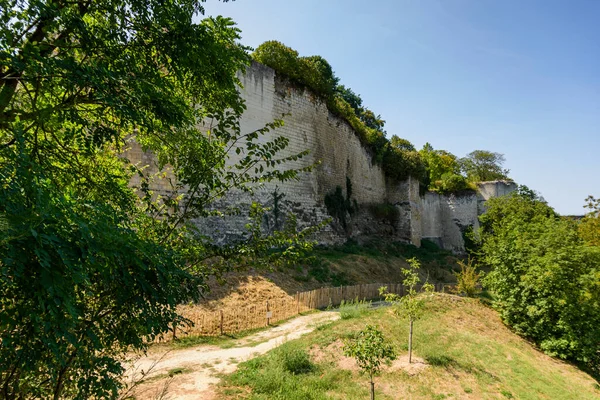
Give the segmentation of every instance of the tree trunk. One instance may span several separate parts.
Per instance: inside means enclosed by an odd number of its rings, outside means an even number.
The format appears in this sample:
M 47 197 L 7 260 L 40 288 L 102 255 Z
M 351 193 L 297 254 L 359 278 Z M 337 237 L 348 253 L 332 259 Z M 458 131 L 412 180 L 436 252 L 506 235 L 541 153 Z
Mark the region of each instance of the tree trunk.
M 372 377 L 371 378 L 371 383 L 370 381 L 371 387 L 371 400 L 375 400 L 375 396 L 374 383 Z
M 408 362 L 409 360 L 409 365 L 412 361 L 412 346 L 413 328 L 413 321 L 411 318 L 410 322 L 409 337 L 408 347 L 409 357 Z

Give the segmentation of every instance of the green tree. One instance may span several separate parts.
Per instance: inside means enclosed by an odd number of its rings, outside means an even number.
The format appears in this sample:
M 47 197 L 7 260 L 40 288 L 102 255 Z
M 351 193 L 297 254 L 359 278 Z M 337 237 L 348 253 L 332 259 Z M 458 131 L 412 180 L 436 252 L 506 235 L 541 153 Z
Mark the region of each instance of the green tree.
M 427 142 L 419 152 L 427 171 L 425 182 L 429 190 L 440 192 L 454 192 L 467 188 L 467 183 L 465 178 L 461 175 L 460 166 L 456 156 L 449 152 L 442 150 L 436 150 Z
M 487 201 L 487 212 L 481 216 L 482 233 L 481 260 L 492 269 L 484 281 L 497 297 L 497 306 L 504 321 L 518 333 L 534 341 L 548 354 L 585 363 L 598 369 L 598 345 L 600 341 L 600 261 L 598 248 L 585 245 L 578 233 L 576 222 L 561 218 L 531 190 L 521 187 L 516 193 Z
M 375 387 L 373 378 L 380 370 L 382 362 L 395 360 L 396 355 L 391 345 L 387 344 L 382 332 L 375 326 L 367 325 L 365 329 L 359 332 L 354 339 L 346 341 L 344 345 L 344 355 L 355 358 L 358 366 L 369 375 L 370 385 L 371 400 L 375 400 Z
M 320 56 L 314 55 L 316 56 L 301 57 L 299 60 L 301 64 L 306 70 L 304 74 L 307 86 L 317 93 L 321 94 L 326 98 L 334 97 L 333 96 L 336 90 L 339 79 L 336 76 L 329 62 Z
M 394 313 L 397 315 L 407 317 L 409 321 L 409 336 L 408 341 L 409 363 L 412 363 L 413 331 L 414 322 L 421 318 L 424 310 L 425 302 L 425 296 L 431 294 L 434 290 L 434 286 L 428 283 L 422 284 L 418 271 L 421 267 L 420 263 L 415 257 L 407 260 L 409 264 L 409 268 L 402 268 L 404 276 L 403 284 L 406 292 L 404 296 L 400 296 L 396 294 L 387 292 L 387 287 L 384 286 L 379 289 L 379 293 L 385 297 L 386 301 L 391 302 L 394 308 Z
M 425 178 L 426 172 L 425 166 L 419 154 L 414 147 L 408 140 L 400 138 L 394 134 L 388 142 L 384 144 L 382 160 L 383 168 L 387 175 L 398 180 L 404 180 L 411 176 L 421 181 Z
M 323 57 L 317 56 L 299 57 L 299 53 L 280 42 L 272 40 L 263 43 L 253 52 L 252 57 L 257 61 L 274 69 L 278 72 L 288 77 L 295 83 L 311 89 L 313 93 L 321 96 L 326 100 L 333 98 L 337 88 L 338 79 L 335 75 L 331 66 Z
M 381 115 L 375 115 L 374 112 L 364 107 L 359 117 L 362 122 L 369 128 L 376 130 L 376 131 L 385 133 L 384 129 L 385 121 L 381 117 Z
M 361 96 L 357 94 L 350 88 L 348 88 L 343 85 L 338 85 L 336 89 L 336 95 L 348 103 L 352 107 L 354 111 L 356 116 L 360 118 L 363 110 L 362 105 L 362 101 Z
M 468 181 L 473 182 L 500 180 L 504 180 L 508 179 L 509 170 L 501 168 L 505 161 L 504 155 L 494 152 L 483 150 L 475 150 L 467 155 L 465 158 L 460 159 L 460 165 L 462 170 L 466 176 Z
M 600 199 L 597 199 L 592 196 L 588 196 L 585 206 L 589 211 L 582 220 L 579 226 L 579 233 L 586 243 L 593 246 L 600 246 Z
M 279 120 L 255 132 L 241 132 L 238 120 L 245 107 L 239 96 L 237 73 L 251 61 L 244 47 L 239 44 L 239 31 L 230 19 L 219 17 L 193 22 L 194 17 L 203 12 L 201 0 L 64 1 L 0 1 L 0 221 L 0 374 L 2 398 L 112 398 L 119 390 L 120 358 L 130 349 L 139 349 L 180 321 L 174 308 L 181 302 L 197 299 L 207 276 L 232 263 L 244 263 L 278 245 L 291 254 L 302 235 L 290 228 L 270 239 L 250 224 L 247 241 L 221 249 L 198 235 L 187 222 L 191 218 L 217 214 L 210 204 L 234 186 L 248 191 L 259 181 L 294 178 L 298 171 L 274 169 L 277 164 L 301 156 L 276 157 L 289 141 L 281 136 L 259 144 L 258 137 L 282 124 Z M 143 147 L 156 155 L 161 168 L 170 165 L 174 168 L 173 195 L 160 196 L 150 190 L 152 178 L 120 156 L 125 142 L 132 134 Z M 243 155 L 238 164 L 226 167 L 226 153 L 234 150 Z M 128 185 L 133 174 L 140 175 L 142 184 L 136 191 Z M 198 128 L 206 120 L 214 121 L 208 133 Z M 205 266 L 204 260 L 222 261 Z

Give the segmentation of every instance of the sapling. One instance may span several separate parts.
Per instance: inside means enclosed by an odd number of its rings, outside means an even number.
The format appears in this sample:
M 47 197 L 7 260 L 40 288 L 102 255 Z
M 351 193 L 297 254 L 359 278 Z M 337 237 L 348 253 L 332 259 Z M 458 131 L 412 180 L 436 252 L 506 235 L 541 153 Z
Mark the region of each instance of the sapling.
M 406 292 L 404 296 L 400 296 L 397 294 L 387 292 L 387 287 L 384 286 L 379 289 L 380 295 L 384 296 L 386 301 L 392 303 L 395 315 L 406 316 L 409 320 L 409 338 L 408 342 L 409 362 L 412 363 L 412 353 L 413 329 L 414 321 L 418 320 L 422 315 L 424 308 L 424 295 L 431 294 L 434 290 L 434 286 L 426 282 L 421 285 L 421 280 L 418 273 L 421 266 L 419 261 L 415 258 L 407 259 L 410 268 L 403 268 L 402 271 L 405 278 L 403 282 Z
M 382 332 L 375 326 L 367 325 L 365 329 L 359 332 L 355 338 L 346 342 L 343 349 L 345 356 L 354 357 L 359 367 L 364 372 L 369 375 L 370 381 L 370 386 L 371 400 L 375 400 L 375 394 L 373 376 L 377 374 L 380 370 L 382 362 L 395 360 L 396 355 L 391 345 L 386 342 Z

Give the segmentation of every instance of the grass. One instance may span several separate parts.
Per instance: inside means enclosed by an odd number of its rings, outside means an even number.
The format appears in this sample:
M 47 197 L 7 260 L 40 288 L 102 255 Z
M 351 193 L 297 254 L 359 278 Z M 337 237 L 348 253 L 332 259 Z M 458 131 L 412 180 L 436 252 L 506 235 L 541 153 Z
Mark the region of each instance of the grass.
M 451 271 L 458 270 L 456 258 L 451 252 L 441 249 L 431 242 L 423 240 L 423 245 L 419 248 L 409 244 L 394 242 L 381 242 L 367 243 L 360 245 L 353 241 L 348 241 L 342 246 L 316 247 L 302 266 L 296 266 L 296 270 L 290 273 L 297 282 L 317 282 L 333 286 L 347 285 L 372 282 L 401 282 L 403 278 L 401 269 L 407 266 L 406 259 L 414 257 L 418 259 L 423 267 L 421 274 L 432 282 L 454 282 L 455 278 Z
M 357 318 L 362 316 L 366 314 L 371 306 L 371 302 L 364 300 L 360 300 L 359 301 L 357 297 L 354 301 L 350 301 L 346 302 L 342 301 L 339 307 L 340 317 L 343 319 Z
M 427 305 L 423 318 L 415 323 L 414 344 L 414 355 L 423 359 L 430 366 L 411 376 L 402 369 L 386 370 L 376 378 L 377 399 L 396 399 L 401 398 L 424 399 L 467 398 L 480 399 L 600 399 L 599 383 L 572 365 L 546 356 L 515 335 L 501 323 L 497 314 L 478 300 L 445 295 L 435 295 Z M 358 318 L 343 319 L 323 326 L 298 340 L 289 342 L 265 355 L 241 364 L 237 372 L 225 377 L 220 389 L 220 398 L 229 399 L 351 399 L 368 398 L 368 379 L 356 370 L 342 368 L 338 363 L 341 353 L 316 358 L 315 354 L 326 354 L 338 343 L 351 336 L 367 324 L 378 325 L 390 342 L 401 355 L 405 353 L 408 330 L 408 322 L 394 316 L 388 307 L 367 311 Z M 303 366 L 298 368 L 289 365 Z

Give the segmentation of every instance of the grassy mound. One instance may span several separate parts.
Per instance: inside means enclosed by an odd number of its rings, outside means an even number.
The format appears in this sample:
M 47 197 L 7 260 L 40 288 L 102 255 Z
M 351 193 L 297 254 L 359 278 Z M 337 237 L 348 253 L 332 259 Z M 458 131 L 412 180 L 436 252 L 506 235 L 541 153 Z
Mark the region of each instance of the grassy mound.
M 436 295 L 428 302 L 425 316 L 415 324 L 414 351 L 418 363 L 409 365 L 403 359 L 406 349 L 408 330 L 407 321 L 392 316 L 390 308 L 382 308 L 370 311 L 359 318 L 349 318 L 321 327 L 299 340 L 288 342 L 278 349 L 241 365 L 237 372 L 224 378 L 218 398 L 273 399 L 357 399 L 369 397 L 368 379 L 358 371 L 352 360 L 342 356 L 342 342 L 367 324 L 378 325 L 400 355 L 400 360 L 385 369 L 376 379 L 377 399 L 443 399 L 450 398 L 471 399 L 502 398 L 535 399 L 600 399 L 600 387 L 596 381 L 573 366 L 544 355 L 503 325 L 496 312 L 475 300 L 446 295 Z

